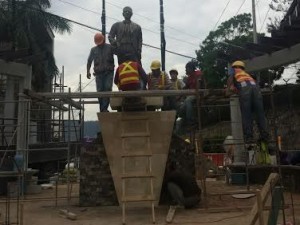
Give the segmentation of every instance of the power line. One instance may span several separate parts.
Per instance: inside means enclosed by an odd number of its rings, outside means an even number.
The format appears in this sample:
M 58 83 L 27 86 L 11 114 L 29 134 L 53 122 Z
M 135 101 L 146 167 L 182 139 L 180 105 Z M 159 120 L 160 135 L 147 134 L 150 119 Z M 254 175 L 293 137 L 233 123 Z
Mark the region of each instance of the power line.
M 261 30 L 262 30 L 267 18 L 269 13 L 271 9 L 270 5 L 264 19 L 259 32 L 261 32 Z
M 166 25 L 164 26 L 173 30 L 181 33 L 194 38 L 200 40 L 200 38 L 194 35 L 190 34 L 178 29 L 171 26 Z M 136 15 L 140 17 L 144 18 L 155 23 L 160 24 L 160 22 L 153 19 L 149 17 L 147 17 L 143 15 L 136 13 L 133 14 Z M 120 9 L 122 9 L 124 8 L 119 5 L 113 4 L 114 3 L 107 2 L 107 4 L 114 6 Z
M 83 10 L 89 12 L 96 14 L 101 16 L 101 14 L 97 12 L 80 6 L 73 3 L 62 0 L 57 0 L 61 2 L 72 6 Z M 169 38 L 169 39 L 173 39 L 173 40 L 188 44 L 195 47 L 197 46 L 194 43 L 190 42 L 180 39 L 168 36 L 165 36 Z M 150 32 L 155 34 L 159 34 L 159 32 L 156 32 L 152 30 L 145 28 L 142 29 Z M 157 22 L 147 17 L 141 15 L 135 14 L 141 17 L 143 17 L 156 23 L 158 23 Z M 106 16 L 109 18 L 116 21 L 121 21 L 117 19 L 112 17 Z M 115 6 L 119 8 L 122 8 L 118 6 L 111 3 L 106 3 Z M 185 33 L 184 32 L 177 30 L 175 31 L 177 31 L 181 33 Z M 174 30 L 176 29 L 175 28 L 171 28 Z M 199 40 L 198 36 L 197 39 Z M 191 36 L 190 34 L 189 36 Z M 193 37 L 195 37 L 194 35 Z
M 79 22 L 63 17 L 55 14 L 38 9 L 34 8 L 30 8 L 30 9 L 43 12 L 50 15 L 59 17 L 67 21 L 75 24 L 84 27 L 97 31 L 100 31 L 101 33 L 101 29 L 96 28 Z M 173 51 L 167 50 L 165 51 L 175 55 L 181 56 L 187 58 L 194 59 L 194 57 L 193 57 L 179 53 Z M 149 44 L 143 43 L 143 45 L 148 47 L 160 50 L 160 48 Z M 107 31 L 106 34 L 109 34 Z
M 225 12 L 228 6 L 231 1 L 232 0 L 228 0 L 228 1 L 220 16 L 213 29 L 214 30 L 215 30 L 217 26 Z
M 238 15 L 240 11 L 244 4 L 245 4 L 246 0 L 244 0 L 238 9 L 235 15 L 236 17 Z

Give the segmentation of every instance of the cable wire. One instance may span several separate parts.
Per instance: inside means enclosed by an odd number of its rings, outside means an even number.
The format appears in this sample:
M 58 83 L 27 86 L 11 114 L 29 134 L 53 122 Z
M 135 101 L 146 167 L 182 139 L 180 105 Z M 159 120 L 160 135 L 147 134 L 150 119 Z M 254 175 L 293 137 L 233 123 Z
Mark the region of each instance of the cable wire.
M 178 29 L 171 26 L 165 25 L 166 28 L 169 28 L 173 30 L 181 33 L 194 38 L 200 40 L 200 38 L 194 35 L 184 32 L 183 31 Z M 160 22 L 153 19 L 149 17 L 147 17 L 143 15 L 137 13 L 133 14 L 136 15 L 140 17 L 144 18 L 155 23 L 160 24 Z M 114 3 L 107 2 L 107 4 L 114 6 L 120 9 L 122 9 L 124 8 L 119 5 L 113 4 Z
M 238 9 L 235 15 L 236 17 L 245 3 L 247 1 L 245 0 L 244 0 Z
M 34 8 L 30 8 L 33 10 L 42 11 L 42 12 L 50 15 L 59 17 L 66 20 L 67 21 L 75 24 L 78 25 L 91 29 L 96 31 L 100 31 L 101 33 L 101 29 L 96 28 L 82 23 L 78 22 L 74 20 L 69 19 L 49 12 Z M 176 55 L 191 59 L 194 59 L 195 57 L 190 56 L 179 53 L 172 51 L 166 49 L 166 52 Z M 149 44 L 143 43 L 143 45 L 148 47 L 160 50 L 160 48 Z M 109 34 L 107 31 L 106 34 Z
M 80 6 L 70 2 L 62 0 L 57 0 L 61 2 L 72 6 L 94 14 L 102 16 L 101 15 L 101 14 L 97 12 Z M 190 42 L 180 39 L 168 36 L 168 35 L 165 36 L 169 38 L 170 39 L 174 39 L 172 40 L 178 41 L 183 43 L 188 44 L 192 46 L 197 47 L 197 45 L 191 42 Z M 152 33 L 159 34 L 161 33 L 143 27 L 143 30 L 145 30 Z M 109 16 L 105 16 L 108 18 L 119 22 L 120 20 Z M 150 18 L 143 16 L 139 15 L 152 21 L 157 22 L 155 21 L 150 19 Z M 183 32 L 180 31 L 182 34 Z M 179 30 L 177 30 L 178 31 L 179 33 Z
M 269 13 L 271 9 L 270 5 L 269 8 L 266 14 L 262 24 L 259 32 L 261 32 L 265 23 Z
M 213 29 L 214 30 L 215 30 L 217 26 L 225 12 L 228 6 L 231 1 L 232 0 L 228 0 L 228 1 L 220 16 Z

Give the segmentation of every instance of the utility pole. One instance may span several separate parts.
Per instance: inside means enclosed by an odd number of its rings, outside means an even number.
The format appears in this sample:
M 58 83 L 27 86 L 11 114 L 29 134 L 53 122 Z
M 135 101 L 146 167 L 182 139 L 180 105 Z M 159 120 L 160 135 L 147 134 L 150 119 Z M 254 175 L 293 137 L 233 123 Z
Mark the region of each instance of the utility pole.
M 105 0 L 102 0 L 102 14 L 101 18 L 102 26 L 102 33 L 104 36 L 105 38 L 106 34 L 106 13 L 105 4 Z
M 253 25 L 253 43 L 257 44 L 258 42 L 257 35 L 256 20 L 256 7 L 255 0 L 252 0 L 252 9 Z
M 165 57 L 166 43 L 165 39 L 164 24 L 164 13 L 163 4 L 163 0 L 160 0 L 160 25 L 161 41 L 161 59 L 162 67 L 162 71 L 165 71 Z

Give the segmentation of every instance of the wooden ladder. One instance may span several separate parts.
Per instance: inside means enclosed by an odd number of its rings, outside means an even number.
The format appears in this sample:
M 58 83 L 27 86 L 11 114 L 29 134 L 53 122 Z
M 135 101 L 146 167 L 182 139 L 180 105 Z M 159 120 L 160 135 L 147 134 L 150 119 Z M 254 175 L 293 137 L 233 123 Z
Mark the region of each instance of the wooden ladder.
M 151 202 L 152 218 L 153 223 L 155 223 L 155 213 L 154 206 L 155 198 L 154 194 L 153 181 L 154 177 L 152 173 L 152 154 L 150 140 L 149 121 L 148 117 L 142 116 L 133 116 L 131 117 L 125 117 L 121 120 L 134 123 L 137 121 L 145 123 L 145 131 L 143 132 L 140 131 L 136 132 L 133 131 L 129 132 L 125 131 L 124 126 L 122 126 L 122 132 L 121 136 L 122 140 L 122 173 L 121 177 L 122 181 L 122 200 L 121 198 L 122 206 L 122 224 L 127 224 L 125 219 L 126 215 L 125 211 L 127 203 L 132 202 Z M 150 194 L 138 195 L 127 195 L 126 190 L 126 179 L 141 179 L 150 180 Z M 146 138 L 146 149 L 141 150 L 132 152 L 126 151 L 126 147 L 125 142 L 130 138 Z M 132 168 L 133 172 L 126 171 L 126 167 L 127 163 L 126 162 L 129 158 L 136 162 L 135 160 L 143 158 L 147 159 L 147 164 L 145 172 L 140 172 L 138 168 Z M 136 167 L 135 163 L 130 164 L 133 165 Z M 142 187 L 136 187 L 137 189 Z

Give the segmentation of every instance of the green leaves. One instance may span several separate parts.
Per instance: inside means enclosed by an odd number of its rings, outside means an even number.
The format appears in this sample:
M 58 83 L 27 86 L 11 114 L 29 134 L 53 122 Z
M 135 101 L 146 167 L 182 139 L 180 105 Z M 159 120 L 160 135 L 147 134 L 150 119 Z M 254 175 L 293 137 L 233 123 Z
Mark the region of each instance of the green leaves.
M 53 41 L 51 36 L 51 32 L 54 31 L 62 34 L 66 32 L 71 33 L 71 26 L 68 21 L 60 17 L 47 12 L 45 11 L 52 6 L 50 0 L 37 0 L 15 1 L 15 6 L 13 7 L 11 0 L 5 0 L 0 2 L 0 43 L 14 42 L 16 49 L 29 49 L 34 54 L 43 54 L 46 56 L 44 60 L 39 62 L 33 63 L 33 67 L 36 72 L 35 76 L 39 76 L 36 74 L 46 74 L 49 79 L 58 74 L 58 69 L 55 62 L 52 50 Z M 37 79 L 33 80 L 42 80 L 44 79 Z
M 199 61 L 205 77 L 208 82 L 209 87 L 220 88 L 218 87 L 223 87 L 227 79 L 226 70 L 228 63 L 231 63 L 237 56 L 236 52 L 243 50 L 244 51 L 243 47 L 247 42 L 251 42 L 252 37 L 252 33 L 251 14 L 241 14 L 233 17 L 219 25 L 215 31 L 211 31 L 204 41 L 201 43 L 200 50 L 196 51 L 198 61 Z

